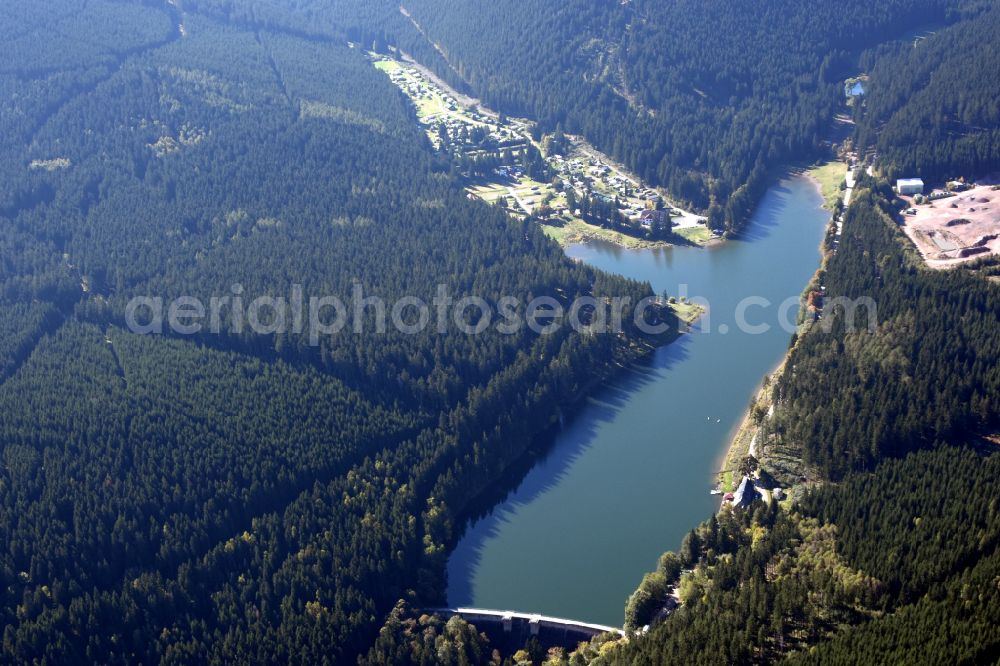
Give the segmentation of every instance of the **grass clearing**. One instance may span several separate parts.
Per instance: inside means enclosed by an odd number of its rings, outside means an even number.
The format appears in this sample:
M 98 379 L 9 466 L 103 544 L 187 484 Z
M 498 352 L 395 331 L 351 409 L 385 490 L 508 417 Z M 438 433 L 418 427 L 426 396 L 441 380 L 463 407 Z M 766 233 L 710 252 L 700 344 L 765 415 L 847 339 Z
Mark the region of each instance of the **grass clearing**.
M 429 120 L 439 116 L 453 115 L 440 92 L 412 74 L 407 68 L 397 61 L 389 59 L 378 59 L 374 61 L 374 66 L 388 75 L 397 77 L 401 76 L 407 87 L 412 86 L 421 90 L 420 94 L 412 94 L 407 90 L 403 90 L 414 104 L 416 108 L 418 118 L 422 123 L 427 124 Z
M 676 303 L 671 303 L 670 307 L 679 319 L 687 324 L 693 324 L 704 312 L 704 307 L 688 302 L 677 301 Z
M 548 236 L 564 247 L 575 242 L 578 242 L 583 239 L 575 236 L 575 231 L 571 225 L 567 223 L 561 226 L 550 224 L 540 224 L 542 231 Z
M 687 227 L 675 229 L 673 233 L 678 236 L 692 243 L 701 244 L 712 240 L 713 236 L 712 232 L 705 225 L 699 225 L 694 227 Z
M 379 69 L 387 73 L 393 73 L 400 70 L 402 67 L 399 62 L 389 59 L 374 60 L 374 66 Z
M 508 196 L 509 192 L 508 187 L 502 184 L 492 183 L 483 184 L 467 187 L 466 190 L 475 196 L 480 198 L 489 203 L 495 203 L 500 197 Z
M 847 171 L 847 166 L 844 162 L 836 161 L 830 161 L 807 170 L 806 175 L 814 179 L 819 183 L 824 202 L 824 207 L 828 210 L 833 210 L 837 200 L 841 198 L 842 194 L 840 187 L 844 181 Z
M 613 243 L 629 249 L 640 249 L 656 247 L 664 247 L 669 245 L 669 241 L 649 240 L 628 235 L 616 230 L 593 226 L 575 217 L 570 219 L 562 218 L 556 218 L 541 225 L 544 232 L 563 246 L 595 239 Z
M 519 178 L 519 184 L 513 187 L 514 192 L 523 197 L 528 197 L 543 196 L 547 193 L 554 193 L 554 189 L 551 185 L 533 180 L 526 176 Z

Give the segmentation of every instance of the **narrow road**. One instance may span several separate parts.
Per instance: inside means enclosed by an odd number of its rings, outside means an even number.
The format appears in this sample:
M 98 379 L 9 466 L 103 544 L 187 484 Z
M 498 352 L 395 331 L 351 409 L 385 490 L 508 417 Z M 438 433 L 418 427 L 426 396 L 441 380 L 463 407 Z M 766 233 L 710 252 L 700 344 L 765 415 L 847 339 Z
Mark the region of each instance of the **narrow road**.
M 508 193 L 528 215 L 531 215 L 533 211 L 533 208 L 520 198 L 513 187 L 508 187 Z

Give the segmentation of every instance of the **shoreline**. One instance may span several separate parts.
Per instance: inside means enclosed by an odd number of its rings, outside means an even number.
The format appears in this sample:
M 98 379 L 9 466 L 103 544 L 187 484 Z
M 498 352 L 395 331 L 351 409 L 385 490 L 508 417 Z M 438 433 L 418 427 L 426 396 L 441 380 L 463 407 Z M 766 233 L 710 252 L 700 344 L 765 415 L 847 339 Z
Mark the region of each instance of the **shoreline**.
M 736 485 L 731 478 L 727 479 L 726 474 L 732 472 L 742 459 L 751 453 L 753 442 L 760 428 L 752 423 L 753 408 L 759 407 L 765 411 L 765 419 L 770 419 L 773 415 L 773 395 L 771 391 L 775 382 L 783 371 L 791 351 L 791 347 L 785 354 L 763 378 L 753 395 L 741 418 L 730 437 L 729 444 L 721 453 L 716 464 L 718 481 L 717 486 L 723 493 L 735 491 Z M 760 456 L 754 456 L 760 460 Z
M 781 375 L 802 334 L 808 330 L 808 326 L 800 325 L 796 335 L 795 344 L 789 346 L 785 353 L 772 370 L 764 375 L 758 388 L 753 395 L 728 445 L 721 454 L 717 466 L 718 488 L 725 493 L 735 490 L 732 477 L 726 477 L 741 460 L 751 453 L 756 438 L 761 430 L 760 426 L 753 423 L 753 408 L 758 407 L 764 411 L 766 420 L 773 418 L 776 408 L 772 390 L 775 382 Z M 796 175 L 804 177 L 814 186 L 818 194 L 824 201 L 823 208 L 831 212 L 831 217 L 826 226 L 827 232 L 837 223 L 827 203 L 831 190 L 824 191 L 824 185 L 832 189 L 831 183 L 824 183 L 817 174 L 826 168 L 836 165 L 843 166 L 846 173 L 846 164 L 836 159 L 830 159 L 809 169 L 799 168 L 789 170 L 789 175 Z M 828 256 L 821 240 L 820 251 L 820 260 L 816 270 L 803 287 L 802 294 L 806 293 L 825 269 Z M 754 453 L 754 457 L 763 465 L 765 459 L 764 452 L 758 449 Z M 842 202 L 843 196 L 838 186 L 838 196 Z
M 706 486 L 713 483 L 713 473 L 720 469 L 717 466 L 719 459 L 731 450 L 733 440 L 737 439 L 743 443 L 746 448 L 749 444 L 752 433 L 740 438 L 734 438 L 740 432 L 736 425 L 751 424 L 747 417 L 750 411 L 747 407 L 747 395 L 752 399 L 751 407 L 761 402 L 763 398 L 772 392 L 766 391 L 762 394 L 757 380 L 766 373 L 771 379 L 778 376 L 787 358 L 786 354 L 788 345 L 786 340 L 780 340 L 776 345 L 770 347 L 770 358 L 765 358 L 766 364 L 762 363 L 758 366 L 760 374 L 755 377 L 752 373 L 743 378 L 744 394 L 741 399 L 737 393 L 733 397 L 744 403 L 731 405 L 738 409 L 733 417 L 745 416 L 741 421 L 735 418 L 731 421 L 733 425 L 723 430 L 715 430 L 711 435 L 715 442 L 714 450 L 707 450 L 697 456 L 702 460 L 699 464 L 693 460 L 687 466 L 688 472 L 677 470 L 686 480 L 686 487 L 690 486 L 691 493 L 699 495 L 698 499 L 702 501 L 701 495 L 707 490 Z M 475 506 L 470 506 L 455 523 L 456 527 L 452 540 L 448 546 L 448 561 L 451 562 L 463 540 L 468 538 L 468 531 L 477 518 L 481 517 L 494 510 L 496 506 L 508 501 L 508 497 L 511 487 L 516 487 L 520 480 L 520 474 L 532 470 L 539 454 L 536 446 L 551 446 L 543 439 L 543 444 L 534 446 L 520 459 L 515 471 L 506 480 L 494 485 L 490 495 L 481 496 Z M 799 248 L 798 255 L 800 257 L 797 270 L 790 274 L 791 285 L 801 281 L 803 287 L 815 273 L 820 262 L 807 253 L 819 247 L 830 219 L 829 214 L 825 220 L 820 216 L 810 215 L 811 224 L 809 226 L 808 242 L 799 242 L 795 247 Z M 467 585 L 479 586 L 479 579 L 475 572 L 470 573 L 463 558 L 454 570 L 457 584 L 453 587 L 449 584 L 449 591 L 459 595 L 471 594 Z M 693 514 L 698 514 L 690 520 L 677 521 L 684 524 L 674 525 L 678 530 L 678 539 L 692 526 L 700 523 L 716 512 L 720 506 L 717 502 L 720 498 L 705 498 L 706 504 Z M 811 209 L 818 208 L 821 202 L 816 200 L 812 194 L 815 190 L 798 180 L 794 189 L 798 195 L 797 201 L 801 201 Z M 486 584 L 490 588 L 484 591 L 482 588 L 467 598 L 479 600 L 482 595 L 497 592 L 502 597 L 511 597 L 510 591 L 503 593 L 504 588 L 501 584 L 498 588 L 496 579 L 490 578 Z M 483 532 L 475 532 L 473 540 L 461 546 L 463 557 L 474 555 L 482 546 Z M 608 378 L 604 376 L 603 381 L 586 382 L 586 386 L 581 387 L 585 394 L 589 394 L 599 385 L 606 382 Z M 704 477 L 699 474 L 693 475 L 689 472 L 695 469 L 694 464 L 708 472 Z M 600 600 L 601 608 L 606 607 L 608 594 L 603 594 Z M 627 369 L 630 364 L 621 364 L 617 369 L 616 375 Z M 630 589 L 635 584 L 628 580 L 624 589 Z M 646 259 L 656 255 L 656 253 L 645 253 L 642 257 Z M 511 543 L 519 543 L 522 538 L 515 538 Z M 557 562 L 553 569 L 553 573 L 559 570 Z M 792 233 L 795 237 L 803 238 L 800 234 Z M 655 396 L 650 392 L 651 399 L 655 400 Z M 762 414 L 756 413 L 758 420 Z M 668 546 L 661 545 L 659 550 Z M 795 218 L 787 218 L 793 222 Z M 457 529 L 461 522 L 461 530 Z M 697 478 L 703 479 L 697 482 Z M 814 181 L 812 187 L 816 186 Z
M 524 476 L 531 471 L 540 457 L 546 455 L 549 448 L 553 446 L 558 429 L 563 420 L 574 415 L 597 390 L 612 383 L 629 371 L 649 362 L 657 351 L 676 342 L 682 337 L 690 334 L 693 324 L 704 315 L 705 309 L 698 305 L 693 317 L 682 317 L 675 307 L 668 306 L 678 319 L 677 329 L 657 336 L 633 340 L 620 349 L 621 357 L 609 359 L 606 365 L 589 380 L 578 388 L 565 405 L 556 409 L 547 424 L 533 433 L 522 451 L 506 464 L 498 476 L 464 502 L 463 506 L 453 511 L 453 522 L 455 526 L 444 545 L 447 553 L 445 561 L 450 560 L 460 542 L 474 523 L 504 502 L 507 495 L 520 484 Z M 444 594 L 445 603 L 449 603 L 446 588 Z
M 562 226 L 539 223 L 543 233 L 564 248 L 573 245 L 592 242 L 603 242 L 615 245 L 623 249 L 632 250 L 659 249 L 675 247 L 688 247 L 709 248 L 721 244 L 725 239 L 718 236 L 710 237 L 704 240 L 688 238 L 675 232 L 667 239 L 644 239 L 618 231 L 601 227 L 593 227 L 584 222 L 578 224 L 568 223 Z M 564 233 L 558 232 L 571 225 L 573 227 Z

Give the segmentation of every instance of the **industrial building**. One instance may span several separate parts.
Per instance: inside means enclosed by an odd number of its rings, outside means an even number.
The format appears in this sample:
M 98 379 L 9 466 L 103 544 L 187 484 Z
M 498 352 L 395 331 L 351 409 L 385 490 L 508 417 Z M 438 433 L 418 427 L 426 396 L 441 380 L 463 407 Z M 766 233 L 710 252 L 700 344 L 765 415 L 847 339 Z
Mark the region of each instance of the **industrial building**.
M 897 192 L 901 195 L 908 195 L 921 194 L 924 189 L 924 182 L 919 178 L 907 178 L 897 180 Z

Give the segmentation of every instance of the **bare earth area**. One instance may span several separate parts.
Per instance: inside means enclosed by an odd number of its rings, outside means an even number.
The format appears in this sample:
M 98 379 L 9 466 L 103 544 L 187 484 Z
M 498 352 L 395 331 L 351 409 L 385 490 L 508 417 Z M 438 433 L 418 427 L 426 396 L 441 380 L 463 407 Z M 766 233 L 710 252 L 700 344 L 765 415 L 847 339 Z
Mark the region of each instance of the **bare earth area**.
M 916 246 L 929 266 L 935 268 L 945 268 L 992 254 L 1000 254 L 1000 190 L 993 183 L 978 185 L 964 192 L 958 192 L 953 196 L 917 206 L 911 197 L 900 197 L 908 202 L 908 211 L 903 214 L 903 229 Z

